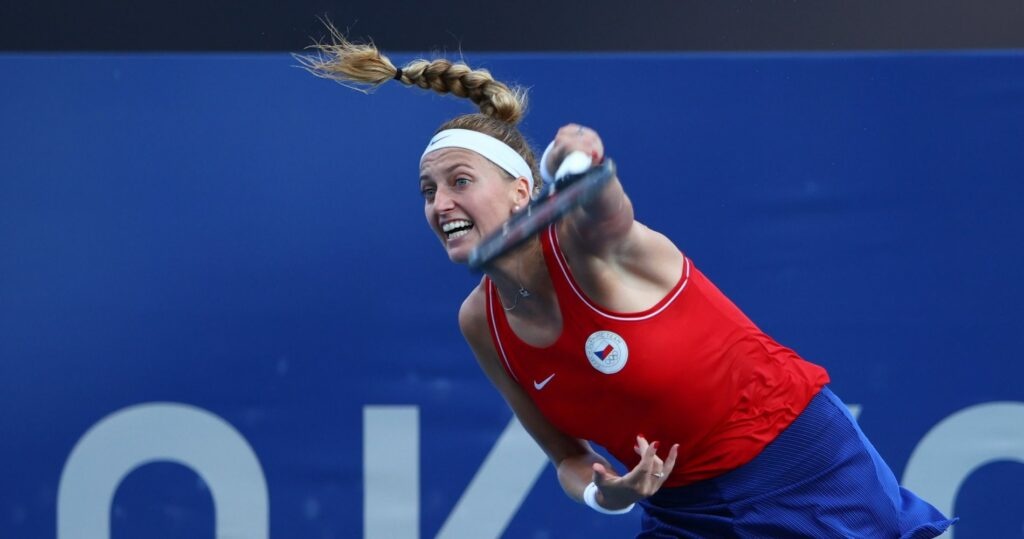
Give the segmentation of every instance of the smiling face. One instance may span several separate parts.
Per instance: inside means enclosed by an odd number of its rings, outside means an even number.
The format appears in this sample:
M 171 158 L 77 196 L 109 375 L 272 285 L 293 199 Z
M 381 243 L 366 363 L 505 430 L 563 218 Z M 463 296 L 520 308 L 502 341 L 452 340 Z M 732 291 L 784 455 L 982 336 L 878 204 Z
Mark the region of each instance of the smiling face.
M 424 211 L 428 224 L 438 237 L 453 262 L 465 264 L 472 248 L 483 238 L 500 227 L 514 211 L 515 206 L 524 204 L 529 198 L 525 179 L 510 180 L 510 176 L 478 153 L 460 148 L 445 148 L 427 154 L 420 164 L 420 187 L 424 200 Z

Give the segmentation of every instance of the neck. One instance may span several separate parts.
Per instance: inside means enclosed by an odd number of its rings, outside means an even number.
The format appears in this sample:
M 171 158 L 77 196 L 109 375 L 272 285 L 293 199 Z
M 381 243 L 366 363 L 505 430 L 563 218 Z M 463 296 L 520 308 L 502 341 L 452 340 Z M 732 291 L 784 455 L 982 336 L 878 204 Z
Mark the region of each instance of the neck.
M 502 304 L 506 310 L 532 310 L 538 302 L 538 295 L 544 291 L 547 283 L 546 272 L 539 239 L 535 238 L 522 246 L 502 257 L 486 270 L 486 274 L 495 284 Z M 528 295 L 523 294 L 524 289 Z

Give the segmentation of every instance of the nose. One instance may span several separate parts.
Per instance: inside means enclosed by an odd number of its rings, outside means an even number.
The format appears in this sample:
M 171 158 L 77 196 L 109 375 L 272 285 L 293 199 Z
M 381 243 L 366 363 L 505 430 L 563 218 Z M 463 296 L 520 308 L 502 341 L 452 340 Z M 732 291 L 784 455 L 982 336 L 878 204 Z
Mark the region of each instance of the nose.
M 443 212 L 450 210 L 454 207 L 454 199 L 443 189 L 439 189 L 435 192 L 433 204 L 436 211 Z

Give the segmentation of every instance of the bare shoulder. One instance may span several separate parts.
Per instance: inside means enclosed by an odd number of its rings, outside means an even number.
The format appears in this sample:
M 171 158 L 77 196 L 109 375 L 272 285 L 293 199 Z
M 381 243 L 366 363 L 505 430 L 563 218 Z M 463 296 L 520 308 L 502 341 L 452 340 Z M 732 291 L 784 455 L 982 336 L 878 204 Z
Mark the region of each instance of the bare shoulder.
M 465 299 L 460 307 L 458 316 L 460 328 L 465 337 L 469 339 L 471 334 L 475 334 L 481 331 L 486 331 L 487 327 L 486 306 L 486 293 L 483 279 L 470 293 Z
M 480 367 L 508 401 L 517 390 L 501 364 L 498 352 L 491 337 L 487 315 L 486 286 L 482 279 L 480 284 L 467 296 L 459 310 L 459 325 L 464 337 Z
M 497 354 L 492 341 L 488 325 L 485 280 L 481 281 L 466 298 L 459 309 L 459 325 L 464 338 L 476 357 L 482 364 L 489 363 L 488 359 L 493 357 L 496 361 Z
M 481 369 L 505 400 L 526 429 L 556 465 L 570 456 L 586 454 L 590 452 L 589 446 L 584 442 L 568 436 L 560 431 L 548 421 L 524 391 L 509 375 L 503 366 L 491 337 L 488 325 L 485 281 L 483 281 L 467 296 L 459 310 L 459 324 L 465 338 L 470 346 Z

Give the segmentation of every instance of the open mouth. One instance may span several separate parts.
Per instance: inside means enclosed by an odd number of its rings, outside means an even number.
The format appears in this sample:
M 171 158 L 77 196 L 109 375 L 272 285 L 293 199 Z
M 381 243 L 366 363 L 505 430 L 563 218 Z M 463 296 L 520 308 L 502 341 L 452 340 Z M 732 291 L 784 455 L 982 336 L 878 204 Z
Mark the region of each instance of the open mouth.
M 466 220 L 455 220 L 443 224 L 441 228 L 447 240 L 450 241 L 461 237 L 467 234 L 473 227 L 473 222 Z

